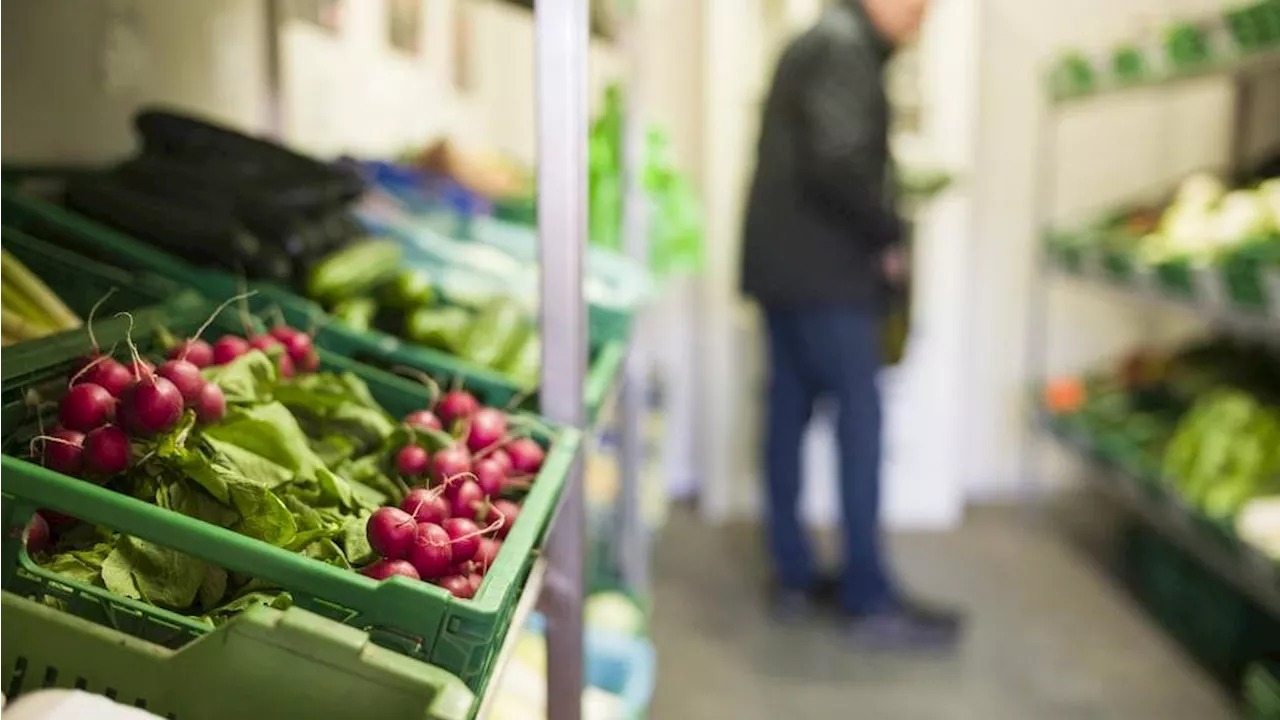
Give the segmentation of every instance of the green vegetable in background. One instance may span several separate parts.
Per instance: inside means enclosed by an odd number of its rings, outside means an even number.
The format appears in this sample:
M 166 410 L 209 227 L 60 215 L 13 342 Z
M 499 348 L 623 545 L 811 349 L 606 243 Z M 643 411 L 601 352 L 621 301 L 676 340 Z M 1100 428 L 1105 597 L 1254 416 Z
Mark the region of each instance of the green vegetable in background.
M 364 332 L 370 330 L 378 310 L 376 302 L 370 297 L 353 297 L 338 302 L 331 310 L 332 316 L 342 324 L 354 330 Z
M 462 349 L 463 340 L 472 321 L 472 313 L 462 308 L 454 307 L 443 307 L 439 308 L 420 308 L 411 312 L 406 316 L 404 332 L 405 337 L 414 343 L 447 351 L 456 354 Z
M 500 368 L 503 360 L 514 356 L 520 345 L 531 332 L 531 327 L 520 307 L 514 303 L 503 300 L 496 300 L 483 308 L 472 323 L 463 341 L 461 355 L 485 367 Z
M 313 267 L 308 278 L 306 291 L 308 296 L 324 304 L 332 304 L 345 299 L 365 295 L 393 277 L 402 268 L 403 252 L 398 242 L 391 240 L 369 240 L 350 245 L 326 257 Z
M 408 269 L 399 272 L 379 289 L 379 300 L 383 306 L 398 309 L 409 309 L 427 306 L 435 302 L 435 292 L 430 275 L 422 270 Z

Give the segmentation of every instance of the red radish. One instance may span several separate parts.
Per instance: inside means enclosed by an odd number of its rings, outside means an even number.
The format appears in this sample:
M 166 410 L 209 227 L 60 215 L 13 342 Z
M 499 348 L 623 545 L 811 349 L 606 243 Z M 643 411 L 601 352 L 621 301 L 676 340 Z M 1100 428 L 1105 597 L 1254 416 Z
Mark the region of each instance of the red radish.
M 450 425 L 457 420 L 469 417 L 479 409 L 479 403 L 472 394 L 464 390 L 454 390 L 446 393 L 436 405 L 435 410 L 444 423 Z
M 398 508 L 392 507 L 381 507 L 372 513 L 366 524 L 366 535 L 371 547 L 383 558 L 394 559 L 404 558 L 417 535 L 417 523 L 412 515 Z
M 206 341 L 197 338 L 185 340 L 173 348 L 169 354 L 169 359 L 184 360 L 194 365 L 198 368 L 204 368 L 214 364 L 214 357 L 213 348 Z
M 314 344 L 310 335 L 303 332 L 295 331 L 293 335 L 287 338 L 278 338 L 283 345 L 287 354 L 296 364 L 302 362 L 310 355 L 314 353 Z
M 506 434 L 508 429 L 507 417 L 502 411 L 492 408 L 479 408 L 470 417 L 468 433 L 466 441 L 469 449 L 473 452 L 478 452 L 501 441 Z
M 206 382 L 194 405 L 197 421 L 203 425 L 213 424 L 221 421 L 226 411 L 226 403 L 225 396 L 220 386 L 212 382 Z
M 199 367 L 190 361 L 179 359 L 171 359 L 162 364 L 156 371 L 157 375 L 172 382 L 182 396 L 185 407 L 191 407 L 197 403 L 207 382 L 203 377 Z
M 469 599 L 474 595 L 474 590 L 467 576 L 458 574 L 445 576 L 440 579 L 435 583 L 456 597 L 462 599 Z
M 478 509 L 483 505 L 485 496 L 476 482 L 467 478 L 446 491 L 450 499 L 450 509 L 452 518 L 472 518 L 476 517 Z
M 437 416 L 429 410 L 419 410 L 410 413 L 404 417 L 403 422 L 411 427 L 426 430 L 443 430 L 442 424 Z
M 245 354 L 251 349 L 249 343 L 243 338 L 233 335 L 226 335 L 215 342 L 212 347 L 214 365 L 223 365 L 231 362 Z
M 261 334 L 253 337 L 249 340 L 249 345 L 252 349 L 256 349 L 265 353 L 274 348 L 281 346 L 281 342 L 275 338 L 268 334 Z
M 44 467 L 66 475 L 77 476 L 83 471 L 83 446 L 85 435 L 80 432 L 63 428 L 56 428 L 49 433 L 49 438 L 39 438 L 43 444 L 43 458 L 42 463 Z
M 136 383 L 146 378 L 155 374 L 155 368 L 154 364 L 147 360 L 139 358 L 129 364 L 128 369 Z
M 472 592 L 471 597 L 478 593 L 483 580 L 483 573 L 477 572 L 471 572 L 467 577 Z
M 439 525 L 450 517 L 450 507 L 448 501 L 438 493 L 426 488 L 415 488 L 408 492 L 401 504 L 400 509 L 413 517 L 416 522 L 420 523 L 427 522 Z
M 414 445 L 406 445 L 397 453 L 396 460 L 397 473 L 405 477 L 418 478 L 426 474 L 430 460 L 430 455 L 424 448 Z
M 50 537 L 50 528 L 45 519 L 38 513 L 34 513 L 24 532 L 24 540 L 27 553 L 32 554 L 42 553 L 48 545 Z
M 156 374 L 144 378 L 127 390 L 121 400 L 128 427 L 141 434 L 154 435 L 171 430 L 180 420 L 184 406 L 183 396 L 172 382 Z
M 91 431 L 85 436 L 83 457 L 85 470 L 90 474 L 102 478 L 108 478 L 125 471 L 129 467 L 131 451 L 129 439 L 125 432 L 115 425 L 105 425 Z
M 475 461 L 472 472 L 476 477 L 476 481 L 485 496 L 495 497 L 500 495 L 507 478 L 507 474 L 503 465 L 500 461 L 492 457 L 485 457 Z
M 452 553 L 449 535 L 441 526 L 431 523 L 419 523 L 417 527 L 416 537 L 408 552 L 407 559 L 416 569 L 420 577 L 425 579 L 440 577 L 448 573 L 452 564 Z
M 457 563 L 469 561 L 476 555 L 480 545 L 480 530 L 476 523 L 465 517 L 454 517 L 445 521 L 442 526 L 451 538 L 453 561 Z
M 313 350 L 301 359 L 295 359 L 296 369 L 301 372 L 306 373 L 311 373 L 316 372 L 319 368 L 319 356 L 317 352 Z
M 382 581 L 395 576 L 402 576 L 416 580 L 420 579 L 419 573 L 410 562 L 400 559 L 381 559 L 362 569 L 361 574 L 376 580 Z
M 472 560 L 480 566 L 482 572 L 486 572 L 493 564 L 502 545 L 502 541 L 495 538 L 481 537 L 478 549 Z
M 45 508 L 37 511 L 46 521 L 51 527 L 58 528 L 64 528 L 76 522 L 76 519 L 71 516 Z
M 295 364 L 288 354 L 281 353 L 277 359 L 277 367 L 280 377 L 286 379 L 292 378 L 295 374 Z
M 505 540 L 519 516 L 520 508 L 513 502 L 503 499 L 493 501 L 484 520 L 491 523 L 496 522 L 501 517 L 502 523 L 495 532 L 496 537 Z
M 287 345 L 290 339 L 300 334 L 306 334 L 299 330 L 282 324 L 270 329 L 269 334 L 277 340 Z
M 514 472 L 520 474 L 535 474 L 540 470 L 545 458 L 545 453 L 541 446 L 533 440 L 528 438 L 517 438 L 506 446 L 506 451 L 510 458 Z
M 72 384 L 89 383 L 99 385 L 105 389 L 114 397 L 119 397 L 134 380 L 133 375 L 126 366 L 113 358 L 108 356 L 103 358 L 74 380 Z
M 490 458 L 498 462 L 502 465 L 504 474 L 509 475 L 513 469 L 512 459 L 505 449 L 499 448 L 492 448 L 484 457 Z
M 111 420 L 115 414 L 116 400 L 106 389 L 99 385 L 91 383 L 81 383 L 71 387 L 59 402 L 59 422 L 68 429 L 82 432 L 86 432 Z
M 461 446 L 451 446 L 438 451 L 430 458 L 430 472 L 432 480 L 438 483 L 443 482 L 456 476 L 471 472 L 471 457 L 469 452 Z

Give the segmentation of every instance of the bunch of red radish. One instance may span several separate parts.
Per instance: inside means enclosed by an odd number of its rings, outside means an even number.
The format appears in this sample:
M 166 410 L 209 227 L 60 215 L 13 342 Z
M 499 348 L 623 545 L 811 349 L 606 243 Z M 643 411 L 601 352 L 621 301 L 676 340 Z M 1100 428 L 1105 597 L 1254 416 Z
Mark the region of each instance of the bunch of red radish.
M 59 425 L 46 435 L 36 438 L 43 441 L 43 465 L 58 472 L 95 481 L 104 481 L 123 472 L 130 466 L 130 435 L 149 437 L 174 429 L 186 408 L 192 409 L 200 423 L 218 422 L 225 413 L 226 403 L 221 388 L 203 378 L 199 366 L 178 355 L 157 367 L 141 357 L 131 339 L 126 338 L 133 359 L 127 366 L 108 354 L 102 354 L 94 343 L 94 352 L 82 360 L 58 406 Z
M 380 559 L 361 571 L 368 576 L 379 580 L 398 575 L 433 582 L 461 599 L 473 597 L 521 509 L 517 503 L 501 496 L 525 488 L 541 468 L 545 455 L 543 448 L 529 437 L 510 437 L 507 413 L 495 408 L 481 406 L 474 396 L 462 389 L 446 392 L 434 408 L 412 412 L 403 419 L 411 429 L 441 432 L 445 426 L 461 428 L 460 438 L 432 453 L 412 441 L 395 455 L 396 472 L 411 485 L 420 485 L 409 491 L 399 507 L 382 507 L 371 516 L 366 527 L 368 540 Z
M 278 352 L 276 359 L 278 372 L 282 378 L 291 378 L 298 372 L 313 372 L 318 369 L 319 359 L 310 334 L 305 331 L 280 324 L 265 333 L 255 334 L 247 339 L 233 334 L 223 336 L 211 345 L 197 337 L 185 340 L 170 351 L 169 357 L 183 359 L 201 368 L 228 364 L 255 349 L 270 355 Z

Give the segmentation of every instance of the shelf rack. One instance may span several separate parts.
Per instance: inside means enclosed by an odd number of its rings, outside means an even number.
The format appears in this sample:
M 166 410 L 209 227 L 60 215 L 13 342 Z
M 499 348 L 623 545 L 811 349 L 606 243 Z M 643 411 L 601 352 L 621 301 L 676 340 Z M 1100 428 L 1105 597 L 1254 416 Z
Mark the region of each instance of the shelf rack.
M 1190 80 L 1221 76 L 1231 82 L 1233 98 L 1233 139 L 1230 150 L 1233 171 L 1245 163 L 1245 139 L 1256 83 L 1265 78 L 1280 77 L 1280 47 L 1174 72 L 1166 73 L 1137 82 L 1108 84 L 1090 92 L 1064 96 L 1051 95 L 1041 119 L 1038 139 L 1039 155 L 1035 213 L 1037 220 L 1036 255 L 1030 292 L 1024 361 L 1028 377 L 1036 384 L 1046 379 L 1049 324 L 1049 277 L 1065 275 L 1127 291 L 1131 298 L 1194 310 L 1206 319 L 1229 327 L 1234 331 L 1274 343 L 1280 341 L 1280 319 L 1275 310 L 1250 313 L 1215 302 L 1191 302 L 1159 292 L 1143 279 L 1121 286 L 1092 263 L 1069 271 L 1058 265 L 1044 240 L 1052 230 L 1051 210 L 1059 161 L 1058 134 L 1062 113 L 1093 100 L 1128 93 L 1169 91 Z M 1027 422 L 1020 458 L 1021 494 L 1026 507 L 1036 508 L 1045 491 L 1038 442 L 1043 431 L 1049 431 L 1063 447 L 1092 462 L 1090 476 L 1139 518 L 1270 612 L 1280 616 L 1280 579 L 1273 565 L 1258 553 L 1247 549 L 1229 548 L 1196 524 L 1192 513 L 1171 498 L 1158 504 L 1139 485 L 1137 478 L 1098 463 L 1086 443 L 1039 417 Z

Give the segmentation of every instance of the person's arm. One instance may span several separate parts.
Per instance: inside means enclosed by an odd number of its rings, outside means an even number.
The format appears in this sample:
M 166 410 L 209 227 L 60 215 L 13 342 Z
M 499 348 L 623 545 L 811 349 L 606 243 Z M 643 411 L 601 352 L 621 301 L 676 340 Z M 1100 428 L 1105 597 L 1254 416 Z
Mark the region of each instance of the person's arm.
M 818 47 L 799 99 L 802 127 L 802 172 L 809 187 L 825 205 L 844 216 L 858 229 L 858 235 L 879 251 L 901 242 L 903 234 L 901 222 L 884 198 L 885 189 L 880 183 L 885 170 L 875 166 L 888 160 L 880 157 L 876 148 L 886 140 L 875 135 L 883 131 L 869 114 L 881 99 L 879 64 L 868 60 L 865 50 L 851 37 L 829 37 Z

